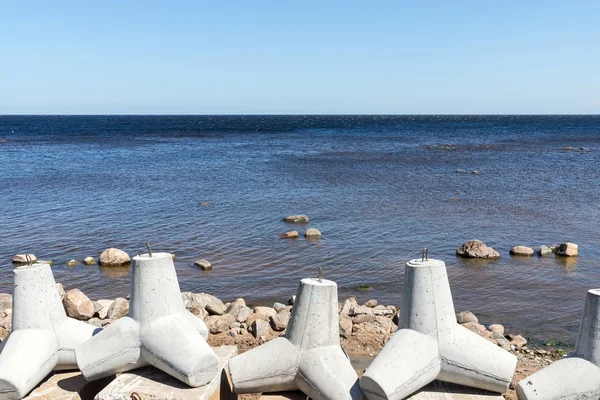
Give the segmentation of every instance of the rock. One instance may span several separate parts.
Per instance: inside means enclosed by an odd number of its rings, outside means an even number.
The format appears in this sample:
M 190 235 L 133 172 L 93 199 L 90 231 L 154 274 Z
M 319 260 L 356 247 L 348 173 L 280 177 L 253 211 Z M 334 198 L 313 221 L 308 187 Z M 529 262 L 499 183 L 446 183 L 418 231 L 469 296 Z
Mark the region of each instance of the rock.
M 485 326 L 482 325 L 472 321 L 460 324 L 462 326 L 478 334 L 482 334 L 487 331 L 486 330 Z
M 0 311 L 3 311 L 7 309 L 11 309 L 12 307 L 12 295 L 7 293 L 1 293 L 0 296 Z
M 290 305 L 294 305 L 294 304 L 296 300 L 296 295 L 292 295 L 288 301 L 289 306 Z
M 552 254 L 553 252 L 552 248 L 549 248 L 551 247 L 545 245 L 541 245 L 537 250 L 537 254 L 540 256 L 544 256 Z
M 92 257 L 86 257 L 83 261 L 85 265 L 92 265 L 96 264 L 96 260 Z
M 106 319 L 107 317 L 108 311 L 112 304 L 113 304 L 114 300 L 105 299 L 101 299 L 97 301 L 102 307 L 98 312 L 98 317 L 101 319 Z
M 246 303 L 244 299 L 242 298 L 236 298 L 238 299 L 234 300 L 234 302 L 239 303 L 245 306 L 246 306 Z
M 512 247 L 509 252 L 511 255 L 518 256 L 533 256 L 534 252 L 535 251 L 531 248 L 526 246 L 519 245 Z
M 376 316 L 373 314 L 360 314 L 353 316 L 352 319 L 353 324 L 359 324 L 367 322 L 373 322 L 376 320 Z
M 39 260 L 39 259 L 34 263 L 37 264 L 44 264 L 53 265 L 53 260 Z
M 68 261 L 66 265 L 69 267 L 73 267 L 77 265 L 79 262 L 77 260 L 73 259 L 69 261 Z
M 377 306 L 378 304 L 377 300 L 373 299 L 369 300 L 365 303 L 365 305 L 366 307 L 373 308 Z
M 12 262 L 16 264 L 24 264 L 28 263 L 27 255 L 28 257 L 29 255 L 29 261 L 33 263 L 37 261 L 37 257 L 33 254 L 29 253 L 27 254 L 15 254 L 12 259 Z
M 351 318 L 346 314 L 347 315 L 340 315 L 339 319 L 339 323 L 340 335 L 344 338 L 348 338 L 351 336 L 352 332 L 353 323 Z
M 278 331 L 282 331 L 286 329 L 291 316 L 290 312 L 285 309 L 276 314 L 275 316 L 270 316 L 269 321 L 273 330 Z
M 206 304 L 205 308 L 207 312 L 211 315 L 222 315 L 224 314 L 226 309 L 225 305 L 221 300 L 217 301 Z
M 194 265 L 198 267 L 204 271 L 212 270 L 212 265 L 210 262 L 205 259 L 199 259 L 194 262 Z
M 355 308 L 359 307 L 355 297 L 351 297 L 344 302 L 340 311 L 340 315 L 349 315 L 351 310 Z
M 88 320 L 94 316 L 95 312 L 95 308 L 93 302 L 82 292 L 78 289 L 72 289 L 67 291 L 64 298 L 63 303 L 67 316 L 80 320 Z
M 107 318 L 111 320 L 116 320 L 128 314 L 129 308 L 129 300 L 119 297 L 114 300 L 107 311 Z
M 318 229 L 314 228 L 308 228 L 305 233 L 305 237 L 311 239 L 317 239 L 321 237 L 321 233 Z
M 485 245 L 482 241 L 478 240 L 473 240 L 465 242 L 461 247 L 456 250 L 456 255 L 459 256 L 469 258 L 474 258 L 495 259 L 500 258 L 500 254 L 493 249 Z
M 102 266 L 118 266 L 130 263 L 131 259 L 127 253 L 119 249 L 113 248 L 108 248 L 102 252 L 99 258 L 99 264 Z
M 252 309 L 246 306 L 242 306 L 235 320 L 241 323 L 244 323 L 251 314 L 252 316 Z
M 509 341 L 505 338 L 503 337 L 496 340 L 496 341 L 498 345 L 499 346 L 503 349 L 507 351 L 510 351 L 511 349 L 511 345 Z
M 556 249 L 556 254 L 560 256 L 565 256 L 570 257 L 579 255 L 578 254 L 578 245 L 574 243 L 567 242 L 560 244 Z
M 65 300 L 64 299 L 66 295 L 66 293 L 62 284 L 63 283 L 57 283 L 57 290 L 59 294 L 60 300 L 61 298 L 61 302 Z
M 463 169 L 458 169 L 457 168 L 456 173 L 464 173 L 467 172 Z
M 525 346 L 527 344 L 527 340 L 523 337 L 520 335 L 515 335 L 510 334 L 506 335 L 506 337 L 510 342 L 510 344 L 519 347 Z
M 250 328 L 252 335 L 256 338 L 258 338 L 262 336 L 266 333 L 268 326 L 269 328 L 269 323 L 266 321 L 261 319 L 257 319 L 251 324 Z
M 499 324 L 493 324 L 488 326 L 488 330 L 495 334 L 499 335 L 503 337 L 505 329 L 503 325 Z
M 474 175 L 478 175 L 481 173 L 477 170 L 473 170 L 471 173 Z
M 229 330 L 231 325 L 235 322 L 235 317 L 230 314 L 226 314 L 222 315 L 214 315 L 207 317 L 206 324 L 212 334 L 216 334 L 227 331 Z
M 254 309 L 254 313 L 261 319 L 268 321 L 271 316 L 274 316 L 278 313 L 273 308 L 267 307 L 255 307 Z
M 283 221 L 289 223 L 308 223 L 310 218 L 306 215 L 292 215 L 283 218 Z
M 459 324 L 463 324 L 471 322 L 478 323 L 478 319 L 472 312 L 468 311 L 462 311 L 456 314 L 457 323 L 458 322 Z
M 280 238 L 289 239 L 294 239 L 299 237 L 299 235 L 298 231 L 295 230 L 291 230 L 293 231 L 290 231 L 280 234 Z
M 99 328 L 102 328 L 102 320 L 99 318 L 98 318 L 95 317 L 88 320 L 87 323 L 95 326 Z
M 185 307 L 192 312 L 192 310 L 200 308 L 205 310 L 212 314 L 220 315 L 224 313 L 226 308 L 224 304 L 221 300 L 214 296 L 206 293 L 199 293 L 183 292 L 182 297 Z
M 281 303 L 277 302 L 275 302 L 272 308 L 277 312 L 279 312 L 283 309 L 287 309 L 287 306 Z

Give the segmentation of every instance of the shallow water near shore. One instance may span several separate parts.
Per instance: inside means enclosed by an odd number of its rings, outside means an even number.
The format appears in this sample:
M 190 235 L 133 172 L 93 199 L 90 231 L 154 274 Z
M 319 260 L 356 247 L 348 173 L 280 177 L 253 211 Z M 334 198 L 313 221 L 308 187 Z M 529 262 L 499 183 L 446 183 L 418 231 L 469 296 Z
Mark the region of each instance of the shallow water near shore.
M 477 313 L 482 323 L 503 323 L 508 329 L 543 340 L 560 340 L 574 344 L 587 290 L 600 286 L 600 211 L 600 116 L 587 116 L 144 116 L 50 117 L 0 116 L 0 260 L 6 271 L 0 277 L 0 292 L 12 292 L 11 256 L 17 252 L 33 252 L 41 259 L 53 259 L 55 278 L 69 288 L 78 287 L 95 300 L 128 294 L 129 268 L 66 267 L 67 260 L 96 256 L 106 247 L 119 247 L 132 255 L 145 252 L 144 242 L 150 242 L 154 251 L 173 251 L 182 291 L 210 292 L 227 301 L 243 296 L 251 305 L 285 300 L 295 293 L 299 278 L 317 275 L 317 266 L 323 267 L 325 277 L 338 282 L 340 298 L 356 295 L 362 301 L 373 297 L 385 304 L 400 305 L 405 261 L 418 257 L 426 246 L 431 257 L 446 261 L 457 312 L 467 308 Z M 564 241 L 579 243 L 580 257 L 571 259 L 550 257 L 510 257 L 509 247 L 519 244 L 535 247 Z M 457 260 L 453 252 L 463 241 L 479 238 L 502 254 L 500 261 Z M 278 234 L 295 228 L 302 234 L 309 226 L 320 229 L 324 237 L 316 241 L 280 239 Z M 307 213 L 311 219 L 308 225 L 290 225 L 281 220 L 285 215 Z M 204 273 L 191 265 L 196 258 L 207 258 L 215 270 Z M 372 285 L 372 290 L 359 290 L 360 284 Z

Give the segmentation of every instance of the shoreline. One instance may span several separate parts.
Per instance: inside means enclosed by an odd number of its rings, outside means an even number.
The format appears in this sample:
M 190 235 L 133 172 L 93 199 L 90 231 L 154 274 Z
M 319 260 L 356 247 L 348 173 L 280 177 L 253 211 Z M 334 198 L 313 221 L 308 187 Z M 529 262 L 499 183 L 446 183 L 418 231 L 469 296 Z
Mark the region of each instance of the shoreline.
M 182 298 L 186 309 L 205 322 L 209 330 L 208 344 L 214 347 L 225 345 L 236 346 L 240 352 L 249 350 L 284 334 L 293 308 L 295 295 L 284 303 L 276 303 L 271 306 L 259 306 L 249 307 L 242 298 L 226 303 L 214 296 L 206 293 L 182 292 Z M 397 320 L 400 311 L 395 305 L 380 305 L 377 300 L 372 299 L 360 305 L 353 296 L 338 304 L 340 339 L 341 346 L 351 359 L 354 367 L 361 374 L 397 330 Z M 485 326 L 481 324 L 475 315 L 469 311 L 462 311 L 457 314 L 457 323 L 517 356 L 518 362 L 509 391 L 503 395 L 508 399 L 516 399 L 513 386 L 521 379 L 548 365 L 553 361 L 564 358 L 571 349 L 565 346 L 529 345 L 527 340 L 519 334 L 504 331 L 504 327 L 496 323 Z M 129 300 L 125 298 L 91 300 L 84 293 L 77 289 L 65 290 L 59 282 L 57 288 L 67 315 L 99 327 L 106 327 L 129 312 Z M 0 339 L 4 340 L 10 332 L 12 313 L 12 294 L 0 293 Z

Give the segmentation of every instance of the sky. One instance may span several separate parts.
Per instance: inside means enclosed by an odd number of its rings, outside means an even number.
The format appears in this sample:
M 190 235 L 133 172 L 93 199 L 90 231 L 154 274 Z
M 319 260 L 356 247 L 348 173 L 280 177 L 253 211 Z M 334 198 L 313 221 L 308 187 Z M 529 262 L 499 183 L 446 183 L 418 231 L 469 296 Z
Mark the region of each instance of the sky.
M 0 2 L 0 114 L 600 114 L 600 1 L 383 1 L 167 1 L 49 1 L 7 0 Z

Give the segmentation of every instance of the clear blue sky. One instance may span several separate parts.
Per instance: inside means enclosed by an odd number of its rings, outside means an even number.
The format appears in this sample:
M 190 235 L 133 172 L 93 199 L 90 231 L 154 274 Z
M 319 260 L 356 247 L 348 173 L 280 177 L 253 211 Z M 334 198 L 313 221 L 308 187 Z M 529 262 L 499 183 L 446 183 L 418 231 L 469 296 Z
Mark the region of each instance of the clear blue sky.
M 485 113 L 600 113 L 600 1 L 441 1 L 419 2 L 383 1 L 92 1 L 46 1 L 8 0 L 0 2 L 0 114 L 193 114 L 384 113 L 388 114 Z

